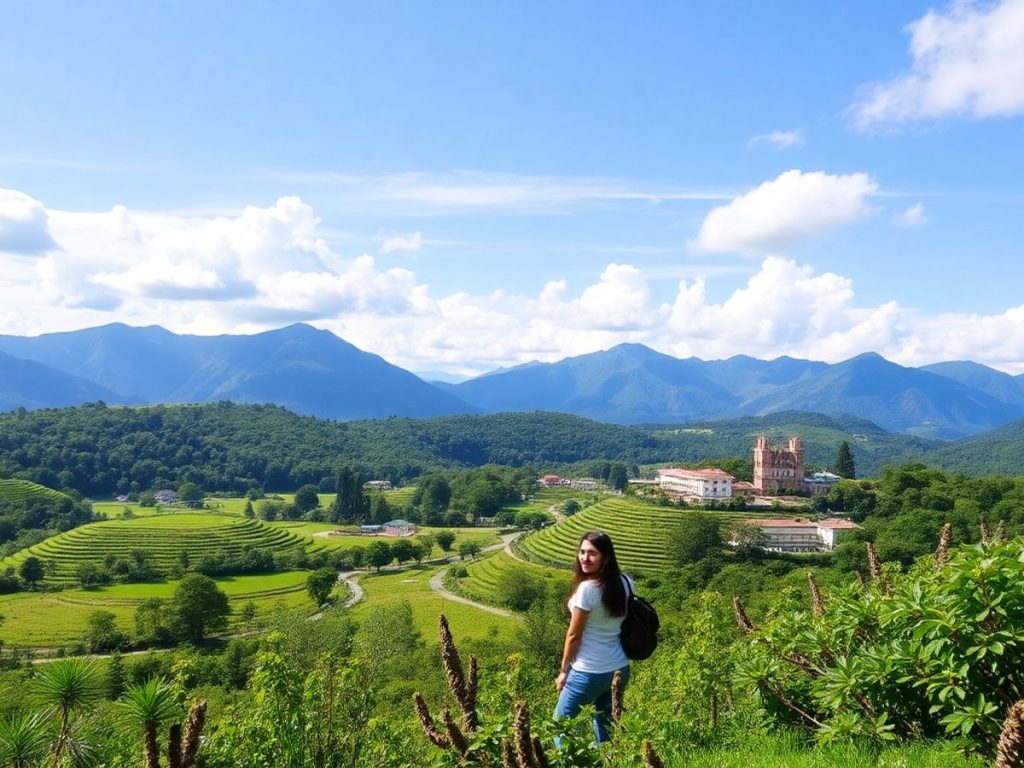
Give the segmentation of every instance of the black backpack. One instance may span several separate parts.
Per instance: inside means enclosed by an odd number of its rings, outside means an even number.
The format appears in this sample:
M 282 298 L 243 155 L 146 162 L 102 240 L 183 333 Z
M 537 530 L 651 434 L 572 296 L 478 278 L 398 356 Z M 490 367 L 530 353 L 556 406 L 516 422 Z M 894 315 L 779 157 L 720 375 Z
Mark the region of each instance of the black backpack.
M 630 660 L 645 660 L 654 652 L 658 641 L 657 634 L 660 627 L 660 622 L 655 609 L 649 602 L 635 594 L 628 579 L 623 577 L 627 590 L 627 611 L 620 630 L 620 640 L 625 654 Z

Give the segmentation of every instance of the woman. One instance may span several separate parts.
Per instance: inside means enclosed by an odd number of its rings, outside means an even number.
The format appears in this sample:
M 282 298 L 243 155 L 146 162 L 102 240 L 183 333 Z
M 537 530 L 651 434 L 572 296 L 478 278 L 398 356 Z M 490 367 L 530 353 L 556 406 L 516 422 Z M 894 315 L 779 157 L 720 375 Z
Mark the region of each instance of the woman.
M 611 683 L 615 671 L 621 672 L 623 688 L 629 678 L 629 664 L 620 642 L 619 635 L 627 604 L 626 577 L 621 574 L 611 540 L 605 532 L 595 531 L 584 534 L 579 543 L 571 595 L 567 604 L 571 614 L 570 622 L 565 639 L 560 673 L 556 680 L 556 688 L 560 693 L 554 715 L 555 719 L 575 716 L 585 706 L 592 704 L 597 708 L 593 719 L 595 736 L 598 744 L 608 740 L 608 727 L 612 710 Z

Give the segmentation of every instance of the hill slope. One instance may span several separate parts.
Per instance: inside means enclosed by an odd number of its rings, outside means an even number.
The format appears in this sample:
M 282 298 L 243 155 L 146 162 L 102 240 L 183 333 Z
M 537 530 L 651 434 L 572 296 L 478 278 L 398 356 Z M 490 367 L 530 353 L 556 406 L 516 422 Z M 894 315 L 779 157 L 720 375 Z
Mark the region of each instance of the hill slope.
M 45 407 L 60 407 L 101 400 L 112 404 L 139 402 L 93 382 L 34 361 L 19 358 L 0 352 L 0 412 L 22 407 L 30 409 Z
M 374 355 L 360 350 L 333 334 L 301 324 L 250 336 L 179 336 L 159 327 L 134 328 L 119 323 L 75 332 L 48 334 L 34 338 L 0 336 L 0 350 L 67 373 L 73 372 L 117 393 L 121 400 L 90 395 L 72 402 L 105 399 L 112 402 L 185 403 L 225 400 L 248 403 L 275 403 L 299 413 L 338 419 L 375 418 L 395 415 L 425 417 L 474 411 L 469 405 Z M 40 399 L 33 406 L 63 406 L 71 403 Z
M 546 364 L 532 364 L 497 372 L 446 388 L 485 411 L 542 409 L 563 411 L 614 423 L 683 423 L 697 419 L 722 419 L 787 411 L 800 411 L 842 416 L 849 414 L 875 422 L 887 430 L 926 437 L 950 439 L 977 434 L 1024 415 L 1024 402 L 1005 400 L 944 375 L 896 365 L 875 354 L 865 354 L 835 365 L 784 357 L 765 362 L 741 355 L 721 361 L 679 360 L 635 344 Z

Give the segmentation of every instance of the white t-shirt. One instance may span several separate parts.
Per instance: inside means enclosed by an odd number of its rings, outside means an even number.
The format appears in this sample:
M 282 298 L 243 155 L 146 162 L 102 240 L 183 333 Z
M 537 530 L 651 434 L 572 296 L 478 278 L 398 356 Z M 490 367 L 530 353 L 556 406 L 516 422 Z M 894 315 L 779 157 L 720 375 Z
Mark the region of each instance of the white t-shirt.
M 580 583 L 567 605 L 571 613 L 576 607 L 588 612 L 587 620 L 576 656 L 571 665 L 573 669 L 583 672 L 594 673 L 608 673 L 627 666 L 629 662 L 622 648 L 619 635 L 624 616 L 614 617 L 609 615 L 601 600 L 603 585 L 595 580 L 588 579 Z M 625 577 L 629 582 L 631 588 L 635 589 L 632 581 Z

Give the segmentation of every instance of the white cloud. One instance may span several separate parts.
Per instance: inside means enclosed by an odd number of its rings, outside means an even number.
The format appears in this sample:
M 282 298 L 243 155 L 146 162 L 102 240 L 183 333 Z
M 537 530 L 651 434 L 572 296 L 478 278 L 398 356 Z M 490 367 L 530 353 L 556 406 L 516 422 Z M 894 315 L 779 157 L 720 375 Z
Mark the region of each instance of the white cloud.
M 776 130 L 766 134 L 760 134 L 751 138 L 748 143 L 748 147 L 753 147 L 763 145 L 769 145 L 778 150 L 783 150 L 803 145 L 805 140 L 801 129 L 792 129 L 790 130 Z
M 270 171 L 263 174 L 271 178 L 328 189 L 333 200 L 344 203 L 349 210 L 364 209 L 409 215 L 432 215 L 475 212 L 544 213 L 587 204 L 632 203 L 657 204 L 668 201 L 699 201 L 728 199 L 732 195 L 718 190 L 684 189 L 673 187 L 654 187 L 630 180 L 589 177 L 560 177 L 494 173 L 479 171 L 460 171 L 446 174 L 406 173 L 375 175 L 359 175 L 324 172 L 290 172 Z
M 404 235 L 394 235 L 386 239 L 379 249 L 379 254 L 384 255 L 400 251 L 417 252 L 421 249 L 423 243 L 422 232 L 416 231 L 412 233 Z
M 0 252 L 31 256 L 37 255 L 58 247 L 50 233 L 47 213 L 42 203 L 23 193 L 13 190 L 0 188 Z
M 911 36 L 910 51 L 913 60 L 909 71 L 890 80 L 865 86 L 850 111 L 856 125 L 862 129 L 882 124 L 963 114 L 977 119 L 1020 114 L 1024 107 L 1024 0 L 1005 0 L 995 3 L 981 3 L 968 0 L 955 0 L 943 11 L 931 10 L 907 27 Z
M 918 202 L 895 216 L 892 223 L 902 227 L 913 228 L 925 226 L 928 222 L 927 214 L 923 203 Z
M 609 263 L 585 285 L 556 277 L 545 281 L 534 296 L 498 291 L 437 295 L 410 269 L 382 268 L 372 256 L 345 257 L 330 250 L 321 240 L 319 220 L 312 209 L 298 198 L 283 198 L 269 207 L 250 207 L 231 216 L 184 216 L 130 211 L 122 207 L 94 214 L 44 210 L 61 248 L 34 260 L 0 255 L 0 332 L 28 334 L 120 321 L 135 325 L 159 324 L 181 333 L 251 333 L 301 319 L 329 329 L 351 342 L 409 369 L 478 372 L 535 360 L 553 361 L 626 342 L 643 343 L 671 354 L 715 359 L 741 353 L 769 359 L 782 354 L 835 362 L 872 349 L 900 363 L 915 365 L 946 359 L 967 358 L 1024 373 L 1024 306 L 998 314 L 927 316 L 890 301 L 877 306 L 860 305 L 851 279 L 774 255 L 763 259 L 741 287 L 721 296 L 714 268 L 682 281 L 669 300 L 656 299 L 649 285 L 652 273 L 630 263 Z
M 765 182 L 755 189 L 708 213 L 703 222 L 695 245 L 703 250 L 717 252 L 765 253 L 788 249 L 812 238 L 863 219 L 871 213 L 867 199 L 877 191 L 877 185 L 864 173 L 833 175 L 822 172 L 804 172 L 794 169 L 783 173 L 774 180 Z

